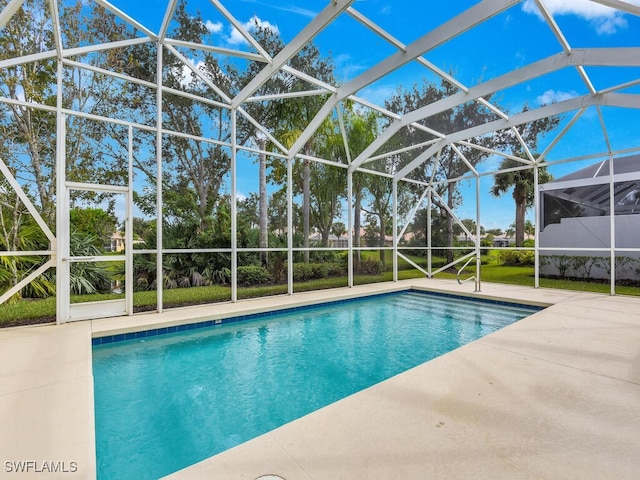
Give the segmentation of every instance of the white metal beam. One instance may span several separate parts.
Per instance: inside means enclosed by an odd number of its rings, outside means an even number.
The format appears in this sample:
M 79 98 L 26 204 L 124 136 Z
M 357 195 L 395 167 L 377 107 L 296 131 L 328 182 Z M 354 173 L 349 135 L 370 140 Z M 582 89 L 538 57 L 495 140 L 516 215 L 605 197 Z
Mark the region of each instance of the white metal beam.
M 304 130 L 291 150 L 294 155 L 306 144 L 318 127 L 337 103 L 376 81 L 387 74 L 414 60 L 428 51 L 515 5 L 519 0 L 512 1 L 498 0 L 484 0 L 441 25 L 407 46 L 405 51 L 400 51 L 388 57 L 338 89 L 338 94 L 327 101 L 317 114 L 308 127 Z M 359 157 L 354 162 L 359 161 Z
M 629 13 L 633 15 L 640 16 L 640 6 L 634 5 L 630 3 L 625 1 L 615 0 L 591 0 L 591 1 L 622 11 Z
M 575 49 L 568 53 L 561 53 L 553 55 L 471 88 L 440 100 L 403 115 L 400 120 L 392 124 L 353 161 L 354 168 L 362 164 L 397 132 L 404 126 L 445 111 L 472 100 L 480 99 L 485 96 L 572 65 L 577 66 L 634 66 L 640 64 L 640 48 L 635 47 L 627 48 L 603 48 Z
M 222 4 L 219 0 L 210 0 L 211 2 L 219 11 L 245 39 L 267 62 L 271 62 L 271 58 L 269 54 L 253 37 L 244 27 Z
M 349 95 L 354 94 L 361 89 L 418 57 L 430 50 L 461 34 L 488 19 L 506 10 L 520 1 L 490 0 L 485 0 L 473 6 L 452 19 L 440 25 L 406 47 L 406 51 L 400 51 L 390 56 L 359 76 L 347 83 L 339 89 L 339 100 Z
M 38 225 L 42 230 L 51 244 L 55 244 L 56 240 L 55 236 L 31 201 L 17 181 L 1 157 L 0 159 L 0 173 L 2 173 L 9 184 L 16 193 L 31 215 Z
M 556 115 L 591 105 L 595 102 L 594 97 L 590 95 L 585 95 L 535 109 L 530 110 L 514 115 L 507 120 L 503 119 L 498 120 L 452 133 L 435 145 L 441 144 L 444 145 L 488 134 L 497 131 L 510 128 L 514 126 L 527 123 L 544 118 Z M 423 155 L 419 156 L 402 169 L 396 174 L 396 178 L 402 178 L 430 157 Z M 620 94 L 609 94 L 612 95 L 622 95 Z
M 95 52 L 118 48 L 126 47 L 148 43 L 153 40 L 148 37 L 141 37 L 139 38 L 128 39 L 124 40 L 111 42 L 95 45 L 90 45 L 82 47 L 78 47 L 64 50 L 63 55 L 65 57 L 79 56 Z
M 51 17 L 52 29 L 57 56 L 58 60 L 62 60 L 62 53 L 63 49 L 62 40 L 62 36 L 60 26 L 59 16 L 58 5 L 56 0 L 49 0 L 49 9 Z
M 155 40 L 159 42 L 163 42 L 167 34 L 170 22 L 177 5 L 178 0 L 168 0 L 167 6 L 164 17 L 157 36 Z M 159 46 L 158 50 L 161 50 L 160 45 Z
M 191 42 L 175 39 L 167 38 L 164 42 L 165 45 L 173 45 L 173 46 L 205 51 L 222 55 L 245 59 L 258 62 L 267 63 L 269 62 L 262 56 L 255 53 L 232 49 Z
M 147 28 L 142 24 L 125 13 L 116 7 L 106 0 L 93 0 L 98 4 L 118 17 L 136 29 L 142 32 L 147 36 L 156 41 L 157 36 L 154 32 Z
M 260 131 L 279 149 L 286 154 L 288 153 L 288 149 L 283 145 L 260 123 L 256 120 L 247 112 L 241 108 L 235 109 L 242 114 L 250 123 Z M 235 144 L 235 141 L 232 142 Z
M 551 14 L 544 3 L 540 0 L 534 0 L 541 14 L 552 31 L 554 35 L 566 53 L 571 53 L 571 48 L 569 44 L 564 35 Z
M 245 103 L 248 102 L 260 102 L 273 100 L 277 100 L 289 98 L 300 98 L 304 97 L 313 96 L 326 95 L 331 92 L 324 90 L 307 90 L 305 91 L 298 91 L 266 95 L 260 95 L 254 96 L 247 98 Z
M 24 0 L 10 0 L 6 6 L 2 10 L 0 13 L 0 29 L 4 27 L 6 24 L 13 16 L 22 5 Z
M 555 146 L 565 135 L 573 126 L 582 115 L 586 109 L 586 107 L 579 110 L 558 134 L 549 144 L 542 153 L 538 156 L 538 162 L 543 161 L 547 155 Z
M 0 296 L 0 305 L 1 305 L 12 296 L 18 292 L 32 281 L 50 268 L 55 267 L 55 262 L 52 258 L 45 263 L 25 277 L 19 282 Z
M 85 63 L 67 59 L 63 59 L 64 65 L 82 69 L 103 75 L 140 85 L 152 89 L 156 88 L 158 84 L 139 79 L 123 74 L 104 69 L 96 66 Z
M 594 103 L 601 106 L 608 106 L 624 108 L 640 109 L 640 94 L 609 93 L 604 95 L 596 95 L 594 98 Z
M 190 69 L 200 80 L 214 90 L 214 91 L 219 96 L 226 102 L 230 104 L 232 99 L 216 85 L 195 65 L 174 47 L 170 45 L 165 45 L 165 48 L 183 63 L 183 65 Z
M 333 0 L 292 40 L 273 58 L 272 62 L 264 67 L 238 94 L 233 100 L 232 104 L 234 108 L 240 105 L 266 82 L 275 73 L 294 56 L 310 41 L 325 28 L 338 16 L 351 5 L 356 0 Z
M 317 86 L 321 89 L 329 92 L 336 93 L 338 88 L 332 85 L 318 79 L 312 76 L 298 70 L 288 65 L 282 65 L 281 70 L 285 72 L 295 76 L 302 80 L 306 81 L 311 84 Z
M 21 56 L 20 57 L 10 58 L 0 61 L 0 69 L 3 69 L 15 66 L 38 61 L 54 58 L 57 56 L 57 52 L 54 50 L 50 51 L 33 54 Z

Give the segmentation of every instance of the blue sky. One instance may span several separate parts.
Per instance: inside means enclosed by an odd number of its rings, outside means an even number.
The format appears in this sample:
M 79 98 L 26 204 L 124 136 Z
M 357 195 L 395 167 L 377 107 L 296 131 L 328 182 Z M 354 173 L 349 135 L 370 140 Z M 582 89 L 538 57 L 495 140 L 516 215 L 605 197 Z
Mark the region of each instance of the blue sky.
M 561 52 L 560 44 L 541 17 L 533 0 L 525 1 L 426 54 L 425 58 L 470 87 L 542 58 Z M 572 48 L 615 46 L 638 46 L 640 18 L 629 14 L 621 14 L 589 0 L 544 0 Z M 466 0 L 407 0 L 357 0 L 353 6 L 403 43 L 407 44 L 478 2 Z M 339 80 L 346 82 L 395 52 L 395 48 L 372 33 L 348 15 L 343 15 L 314 40 L 324 54 L 332 54 Z M 326 4 L 326 0 L 282 1 L 235 0 L 222 3 L 238 21 L 247 25 L 254 20 L 277 30 L 285 41 L 291 40 Z M 518 112 L 525 104 L 531 108 L 588 93 L 575 68 L 567 69 L 497 94 L 497 101 L 509 113 Z M 554 160 L 607 151 L 596 109 L 589 109 L 568 135 L 550 152 L 549 159 Z M 380 104 L 401 85 L 408 87 L 425 79 L 439 81 L 432 73 L 414 62 L 361 90 L 357 95 Z M 199 10 L 206 21 L 214 42 L 221 46 L 243 50 L 251 49 L 208 0 L 190 0 L 188 10 Z M 637 147 L 637 114 L 619 109 L 601 109 L 614 150 Z M 164 14 L 166 0 L 150 0 L 135 2 L 120 0 L 113 3 L 153 30 L 157 30 Z M 496 200 L 483 193 L 482 224 L 488 228 L 506 227 L 513 222 L 514 210 L 510 196 Z M 586 68 L 587 73 L 597 89 L 609 87 L 640 77 L 640 68 Z M 258 190 L 251 180 L 257 175 L 249 168 L 242 171 L 238 190 L 245 192 Z M 475 206 L 470 204 L 460 208 L 461 218 L 475 216 Z M 573 167 L 565 165 L 550 168 L 553 176 L 560 177 Z M 494 157 L 479 168 L 484 171 L 491 171 L 500 160 Z M 489 188 L 491 180 L 484 178 L 483 188 Z M 552 138 L 548 138 L 539 147 L 540 152 Z M 640 0 L 628 0 L 629 4 L 640 5 Z M 637 86 L 627 92 L 640 93 Z M 572 117 L 570 113 L 564 119 L 564 123 Z

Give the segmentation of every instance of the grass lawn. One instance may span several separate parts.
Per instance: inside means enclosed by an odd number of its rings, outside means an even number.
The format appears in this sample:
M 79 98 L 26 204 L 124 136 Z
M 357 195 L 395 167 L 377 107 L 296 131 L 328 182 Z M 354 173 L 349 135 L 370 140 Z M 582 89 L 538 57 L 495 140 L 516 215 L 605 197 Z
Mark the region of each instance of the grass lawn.
M 14 304 L 4 304 L 0 310 L 0 327 L 7 326 L 51 322 L 55 322 L 56 299 L 52 297 L 45 299 L 20 301 Z M 166 290 L 162 293 L 165 309 L 189 305 L 230 301 L 231 291 L 230 286 L 209 286 Z M 530 286 L 534 286 L 534 268 L 530 266 L 509 266 L 499 265 L 495 252 L 491 252 L 483 258 L 482 273 L 482 282 L 489 282 Z M 540 278 L 540 287 L 604 293 L 608 294 L 610 290 L 610 283 L 589 282 L 544 278 Z M 294 283 L 294 292 L 298 292 L 343 287 L 347 285 L 347 276 Z M 254 287 L 238 287 L 238 297 L 242 299 L 253 298 L 287 293 L 287 285 L 270 285 Z M 386 251 L 387 271 L 379 275 L 358 275 L 353 278 L 356 285 L 389 281 L 393 279 L 391 268 L 391 251 Z M 156 291 L 134 292 L 134 310 L 139 311 L 156 309 Z M 420 278 L 425 275 L 402 261 L 402 267 L 399 271 L 399 279 Z M 118 296 L 97 294 L 82 296 L 72 296 L 72 302 L 98 301 L 118 298 Z M 616 293 L 626 295 L 640 296 L 640 287 L 616 286 Z M 434 277 L 455 279 L 455 273 L 441 272 Z M 378 259 L 378 252 L 363 252 L 363 256 Z M 464 278 L 474 273 L 475 269 L 470 265 L 465 271 Z M 414 256 L 413 261 L 422 265 L 424 259 Z

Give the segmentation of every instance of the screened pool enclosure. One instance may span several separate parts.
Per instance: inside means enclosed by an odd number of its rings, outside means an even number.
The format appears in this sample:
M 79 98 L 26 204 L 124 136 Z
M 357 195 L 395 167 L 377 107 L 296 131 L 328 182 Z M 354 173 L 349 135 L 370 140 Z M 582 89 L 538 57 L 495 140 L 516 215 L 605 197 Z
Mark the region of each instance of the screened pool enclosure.
M 127 314 L 191 303 L 166 296 L 172 291 L 218 286 L 217 293 L 199 293 L 194 302 L 235 301 L 250 296 L 295 293 L 309 279 L 335 279 L 329 286 L 350 286 L 371 281 L 396 281 L 407 272 L 430 278 L 466 266 L 465 278 L 474 273 L 476 290 L 482 278 L 481 257 L 493 248 L 488 232 L 514 227 L 514 247 L 533 256 L 532 288 L 554 257 L 578 256 L 601 262 L 600 275 L 615 294 L 619 280 L 640 267 L 637 222 L 640 175 L 640 3 L 636 0 L 572 0 L 397 1 L 317 0 L 273 4 L 223 0 L 106 1 L 10 0 L 0 9 L 0 179 L 1 199 L 0 303 L 55 295 L 57 322 Z M 579 219 L 586 235 L 544 235 L 554 224 L 546 199 L 553 190 L 557 219 Z M 607 212 L 597 244 L 586 240 L 592 229 L 575 205 Z M 580 184 L 570 175 L 581 170 Z

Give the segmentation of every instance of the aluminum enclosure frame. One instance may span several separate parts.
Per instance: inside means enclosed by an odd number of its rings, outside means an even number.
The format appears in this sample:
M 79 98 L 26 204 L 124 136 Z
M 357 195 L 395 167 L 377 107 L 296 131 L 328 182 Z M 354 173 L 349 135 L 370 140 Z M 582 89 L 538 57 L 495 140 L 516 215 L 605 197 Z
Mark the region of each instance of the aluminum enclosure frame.
M 0 103 L 55 113 L 57 123 L 56 166 L 57 189 L 56 235 L 51 232 L 24 190 L 0 157 L 0 171 L 52 243 L 49 250 L 34 252 L 0 252 L 0 256 L 43 255 L 49 258 L 47 262 L 0 297 L 0 304 L 51 267 L 57 270 L 57 322 L 69 322 L 69 200 L 65 193 L 71 185 L 66 178 L 65 124 L 68 117 L 84 117 L 95 121 L 116 123 L 124 127 L 153 133 L 156 140 L 157 212 L 163 212 L 162 145 L 164 135 L 180 135 L 199 141 L 220 144 L 231 152 L 231 198 L 237 198 L 237 160 L 240 152 L 260 153 L 256 148 L 239 143 L 236 133 L 238 115 L 244 117 L 277 146 L 280 152 L 267 152 L 286 160 L 288 189 L 287 244 L 288 271 L 287 294 L 293 294 L 293 252 L 308 250 L 293 246 L 293 163 L 301 159 L 323 163 L 347 170 L 348 232 L 353 230 L 353 173 L 359 172 L 391 178 L 393 187 L 393 246 L 380 247 L 394 252 L 394 281 L 398 281 L 398 259 L 408 262 L 430 278 L 441 271 L 431 269 L 431 234 L 427 235 L 428 268 L 424 269 L 405 256 L 399 241 L 419 206 L 436 202 L 447 206 L 434 189 L 436 181 L 421 183 L 411 179 L 411 173 L 429 162 L 437 163 L 442 148 L 451 147 L 469 168 L 462 177 L 445 180 L 451 182 L 466 179 L 476 182 L 476 232 L 469 232 L 453 211 L 448 211 L 474 241 L 473 253 L 456 260 L 455 264 L 475 254 L 478 279 L 480 281 L 480 180 L 499 171 L 478 172 L 464 157 L 461 147 L 484 150 L 472 139 L 502 131 L 511 131 L 529 158 L 521 159 L 502 152 L 491 152 L 505 158 L 517 158 L 522 164 L 521 169 L 534 169 L 536 176 L 536 220 L 539 216 L 538 168 L 559 163 L 548 160 L 548 154 L 587 110 L 594 110 L 601 119 L 603 106 L 640 112 L 640 94 L 624 92 L 640 85 L 640 78 L 598 91 L 584 67 L 640 67 L 640 44 L 622 47 L 572 48 L 544 0 L 534 2 L 546 24 L 557 40 L 559 52 L 473 86 L 468 87 L 427 59 L 426 55 L 434 49 L 522 3 L 514 0 L 482 0 L 407 45 L 356 9 L 356 0 L 331 0 L 274 58 L 268 54 L 239 20 L 224 7 L 226 0 L 210 0 L 211 4 L 234 26 L 255 52 L 249 53 L 219 45 L 193 45 L 168 36 L 169 26 L 179 0 L 168 0 L 162 23 L 157 33 L 123 12 L 107 0 L 92 0 L 141 33 L 140 37 L 99 45 L 64 48 L 57 0 L 46 0 L 56 49 L 0 61 L 0 69 L 47 60 L 56 60 L 58 93 L 55 107 L 30 103 L 16 98 L 0 97 Z M 288 62 L 308 43 L 343 16 L 349 16 L 395 49 L 394 53 L 342 85 L 329 85 L 292 68 Z M 156 93 L 157 118 L 154 126 L 101 117 L 65 108 L 62 96 L 63 66 L 82 68 L 147 87 Z M 197 98 L 226 110 L 231 120 L 231 138 L 228 142 L 202 137 L 197 138 L 163 128 L 163 95 L 187 95 L 163 85 L 163 51 L 171 54 L 218 95 L 219 99 Z M 272 133 L 249 114 L 246 104 L 266 99 L 253 94 L 280 71 L 305 79 L 317 89 L 298 93 L 294 95 L 327 95 L 327 100 L 290 148 L 286 148 Z M 375 110 L 391 122 L 364 151 L 344 164 L 330 159 L 310 158 L 303 155 L 303 148 L 328 116 L 336 115 L 342 123 L 342 104 L 347 101 Z M 457 93 L 405 114 L 399 114 L 359 97 L 358 92 L 413 61 L 456 88 Z M 486 99 L 495 93 L 565 69 L 574 69 L 589 93 L 512 115 L 502 111 Z M 265 66 L 242 91 L 230 97 L 180 53 L 177 47 L 197 48 L 261 62 Z M 148 82 L 117 73 L 102 70 L 72 59 L 81 54 L 143 44 L 157 45 L 156 83 Z M 426 145 L 406 145 L 404 151 L 425 148 L 408 163 L 395 171 L 380 172 L 370 168 L 374 161 L 394 154 L 376 155 L 399 130 L 409 127 L 425 131 L 435 138 Z M 469 102 L 477 102 L 498 118 L 488 123 L 445 133 L 426 126 L 429 118 Z M 530 122 L 560 114 L 573 114 L 573 118 L 536 159 L 521 135 L 521 128 Z M 236 202 L 231 202 L 231 245 L 230 249 L 178 250 L 181 254 L 197 251 L 231 253 L 231 302 L 238 302 L 237 253 L 256 250 L 238 247 Z M 424 189 L 403 225 L 398 217 L 398 186 L 400 182 L 410 182 Z M 163 312 L 162 280 L 163 254 L 178 251 L 161 248 L 163 236 L 162 217 L 157 215 L 157 248 L 135 252 L 155 255 L 157 270 L 157 311 Z M 593 158 L 608 158 L 640 151 L 640 142 L 631 148 L 616 149 L 606 125 L 602 120 L 602 133 L 608 150 L 593 153 Z M 633 16 L 640 16 L 640 7 L 620 0 L 588 0 Z M 0 30 L 23 6 L 23 0 L 11 0 L 0 12 Z M 349 255 L 348 286 L 354 285 L 352 252 L 358 250 L 350 234 L 347 249 Z M 539 286 L 539 247 L 535 245 L 535 287 Z M 616 275 L 612 266 L 611 293 L 615 295 Z M 609 254 L 614 261 L 618 250 L 613 242 Z M 341 122 L 346 151 L 350 152 L 347 137 Z M 273 98 L 286 98 L 295 94 L 283 93 Z M 132 262 L 132 249 L 128 248 L 128 263 Z M 563 159 L 567 162 L 585 159 L 581 157 Z M 640 245 L 630 251 L 640 252 Z M 615 230 L 612 220 L 612 239 Z

